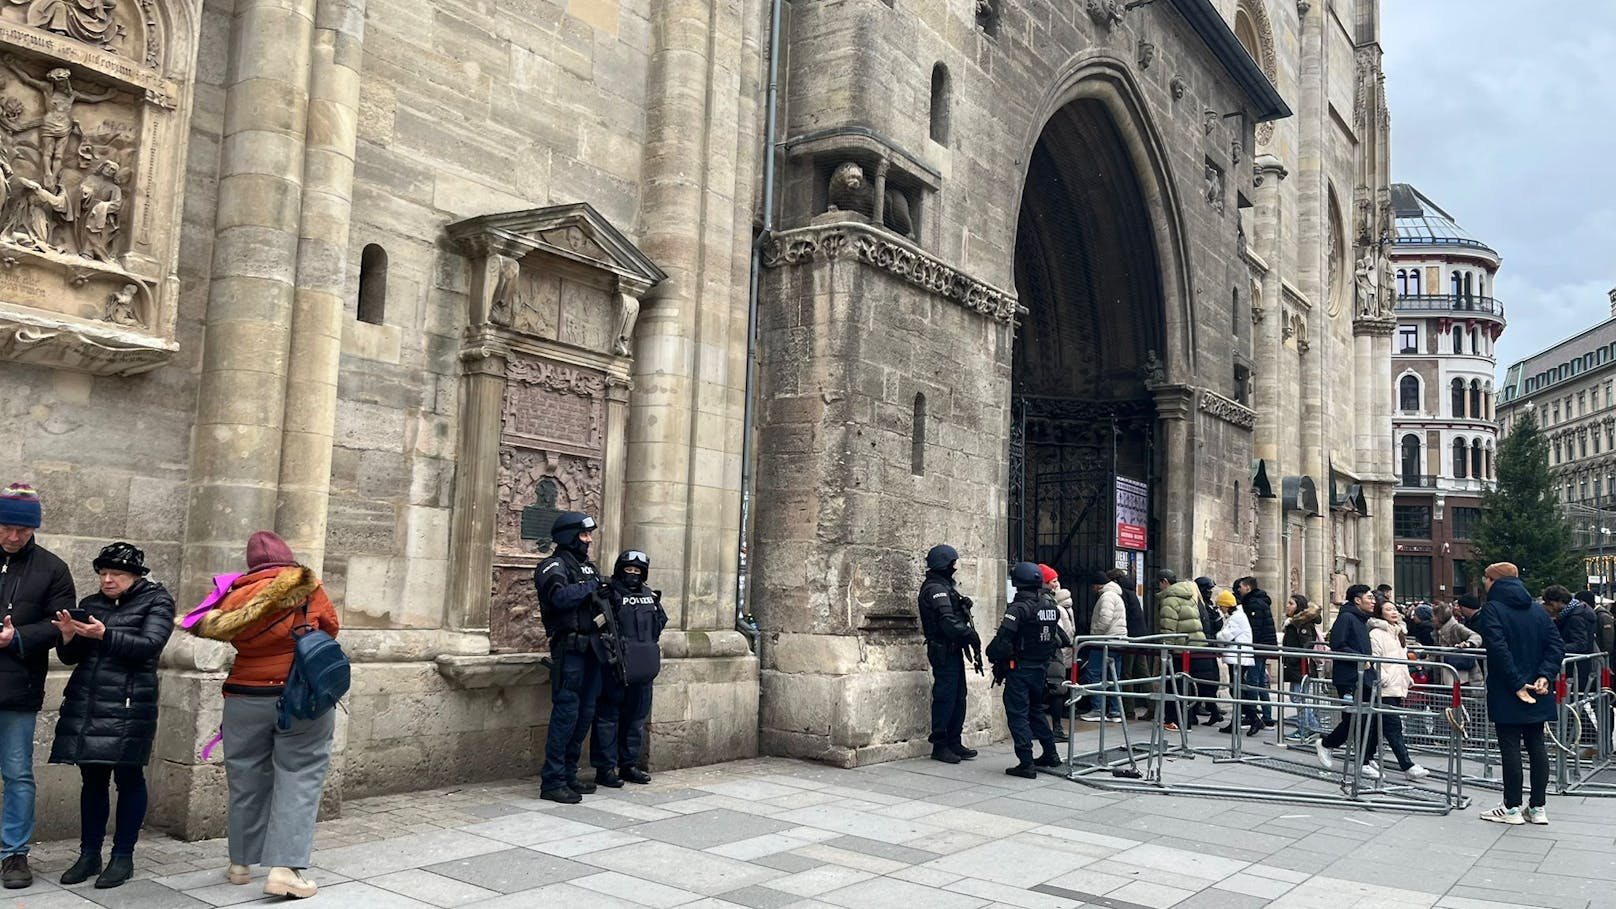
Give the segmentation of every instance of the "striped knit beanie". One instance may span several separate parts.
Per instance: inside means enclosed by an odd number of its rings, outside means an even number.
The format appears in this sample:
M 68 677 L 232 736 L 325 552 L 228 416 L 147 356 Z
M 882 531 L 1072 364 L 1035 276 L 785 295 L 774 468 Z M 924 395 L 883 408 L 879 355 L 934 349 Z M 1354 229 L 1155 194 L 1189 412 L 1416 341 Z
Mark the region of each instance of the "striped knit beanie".
M 33 487 L 20 483 L 13 483 L 0 492 L 0 525 L 16 526 L 38 528 L 42 522 L 42 511 L 40 499 Z

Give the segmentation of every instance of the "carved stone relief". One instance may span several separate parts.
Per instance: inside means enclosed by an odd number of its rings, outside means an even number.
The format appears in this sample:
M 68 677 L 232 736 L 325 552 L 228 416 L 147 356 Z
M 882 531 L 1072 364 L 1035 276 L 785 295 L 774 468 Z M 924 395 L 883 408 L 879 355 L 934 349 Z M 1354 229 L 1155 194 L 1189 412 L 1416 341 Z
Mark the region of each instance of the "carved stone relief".
M 1223 214 L 1225 210 L 1226 182 L 1223 170 L 1210 161 L 1205 164 L 1204 177 L 1204 194 L 1207 202 L 1218 214 Z
M 1253 26 L 1256 34 L 1256 61 L 1269 81 L 1277 87 L 1278 83 L 1278 70 L 1273 27 L 1264 2 L 1260 0 L 1240 3 L 1239 10 L 1247 15 Z M 1274 130 L 1274 123 L 1270 121 L 1257 124 L 1255 128 L 1255 138 L 1259 148 L 1271 141 Z
M 1089 15 L 1094 21 L 1108 29 L 1112 29 L 1123 20 L 1125 12 L 1125 5 L 1123 0 L 1086 0 L 1086 8 Z
M 196 10 L 180 0 L 0 0 L 0 297 L 0 356 L 105 374 L 130 374 L 155 368 L 174 353 L 173 292 L 184 152 Z
M 1183 98 L 1187 91 L 1188 83 L 1182 75 L 1175 75 L 1170 81 L 1170 88 L 1172 96 L 1175 101 Z
M 1157 50 L 1157 45 L 1142 38 L 1138 41 L 1137 50 L 1137 63 L 1141 69 L 1148 69 L 1156 56 Z

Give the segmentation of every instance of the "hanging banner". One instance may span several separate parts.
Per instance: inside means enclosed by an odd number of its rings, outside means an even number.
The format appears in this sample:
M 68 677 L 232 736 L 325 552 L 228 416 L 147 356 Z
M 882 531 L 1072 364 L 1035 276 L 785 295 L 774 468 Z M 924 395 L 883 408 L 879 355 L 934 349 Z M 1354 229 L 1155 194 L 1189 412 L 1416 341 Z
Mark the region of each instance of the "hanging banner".
M 1143 551 L 1147 549 L 1148 486 L 1143 482 L 1119 476 L 1115 480 L 1116 502 L 1116 548 Z

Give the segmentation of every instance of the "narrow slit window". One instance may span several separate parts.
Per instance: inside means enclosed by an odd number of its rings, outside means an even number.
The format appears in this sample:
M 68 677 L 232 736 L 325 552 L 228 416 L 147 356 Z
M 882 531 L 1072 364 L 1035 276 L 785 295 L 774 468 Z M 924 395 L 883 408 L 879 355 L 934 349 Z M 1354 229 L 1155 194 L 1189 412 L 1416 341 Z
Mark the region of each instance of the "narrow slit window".
M 946 145 L 948 141 L 950 115 L 949 111 L 951 90 L 949 73 L 947 67 L 939 61 L 933 68 L 931 78 L 930 107 L 930 138 L 935 142 Z
M 923 393 L 916 393 L 914 400 L 912 422 L 911 468 L 913 474 L 917 476 L 924 475 L 924 467 L 926 436 L 926 399 Z
M 388 259 L 386 252 L 379 244 L 368 244 L 362 250 L 360 268 L 357 317 L 359 321 L 374 324 L 383 324 L 386 304 Z

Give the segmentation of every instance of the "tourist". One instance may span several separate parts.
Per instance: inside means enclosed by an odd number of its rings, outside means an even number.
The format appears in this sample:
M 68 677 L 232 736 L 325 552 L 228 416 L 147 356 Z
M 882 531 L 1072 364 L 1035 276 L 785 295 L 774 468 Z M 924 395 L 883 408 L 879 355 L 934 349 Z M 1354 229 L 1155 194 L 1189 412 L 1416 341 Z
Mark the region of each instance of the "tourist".
M 1458 598 L 1454 604 L 1454 615 L 1460 622 L 1481 634 L 1480 628 L 1474 623 L 1483 607 L 1481 600 L 1473 594 L 1466 594 Z
M 1293 703 L 1297 704 L 1297 729 L 1286 736 L 1290 740 L 1300 742 L 1325 732 L 1315 709 L 1309 705 L 1305 690 L 1308 679 L 1314 675 L 1315 662 L 1309 658 L 1287 657 L 1282 662 L 1282 679 L 1286 684 Z M 1304 594 L 1291 594 L 1286 606 L 1286 616 L 1281 644 L 1288 649 L 1313 650 L 1320 640 L 1319 627 L 1322 615 L 1320 608 L 1310 604 Z
M 1597 654 L 1601 652 L 1598 640 L 1598 620 L 1593 610 L 1580 600 L 1576 599 L 1565 586 L 1551 585 L 1542 592 L 1542 603 L 1555 625 L 1567 656 Z M 1598 666 L 1592 660 L 1580 660 L 1572 664 L 1576 690 L 1584 695 L 1597 692 Z
M 1258 586 L 1255 578 L 1248 576 L 1235 581 L 1234 592 L 1251 628 L 1252 642 L 1257 648 L 1275 648 L 1279 643 L 1276 631 L 1271 597 Z M 1243 685 L 1248 697 L 1264 701 L 1261 718 L 1262 725 L 1270 726 L 1274 724 L 1269 690 L 1270 680 L 1266 658 L 1259 656 L 1247 667 Z
M 980 652 L 980 640 L 972 620 L 972 600 L 957 590 L 955 578 L 958 554 L 954 547 L 943 544 L 932 547 L 926 556 L 926 572 L 919 591 L 919 614 L 932 676 L 929 741 L 932 745 L 932 759 L 951 764 L 975 757 L 978 752 L 963 745 L 962 735 L 966 706 L 965 660 L 970 651 Z
M 1137 580 L 1124 569 L 1114 568 L 1107 572 L 1108 579 L 1118 585 L 1125 607 L 1127 634 L 1129 638 L 1141 638 L 1151 634 L 1150 625 L 1137 592 Z M 1122 679 L 1129 680 L 1149 679 L 1155 675 L 1155 669 L 1150 660 L 1152 654 L 1132 648 L 1122 651 Z M 1125 715 L 1133 714 L 1140 719 L 1153 719 L 1153 711 L 1147 703 L 1135 708 L 1130 707 L 1124 711 Z M 1137 693 L 1147 692 L 1147 688 L 1137 682 L 1127 690 Z
M 224 686 L 222 733 L 229 798 L 228 824 L 229 882 L 240 886 L 249 883 L 253 864 L 270 866 L 265 894 L 300 898 L 314 896 L 318 885 L 303 872 L 310 866 L 317 813 L 329 769 L 336 712 L 331 710 L 314 719 L 292 719 L 289 728 L 279 729 L 277 704 L 292 666 L 295 644 L 294 629 L 307 624 L 335 637 L 340 629 L 337 614 L 314 571 L 297 563 L 288 544 L 272 531 L 253 532 L 246 545 L 246 572 L 230 581 L 214 609 L 189 628 L 202 637 L 231 643 L 237 654 Z
M 557 516 L 550 530 L 555 549 L 535 569 L 534 578 L 543 625 L 548 635 L 552 662 L 550 686 L 552 701 L 540 787 L 540 798 L 567 804 L 577 804 L 583 795 L 596 792 L 596 785 L 578 780 L 578 764 L 584 740 L 589 736 L 601 687 L 601 666 L 608 655 L 600 634 L 604 621 L 601 604 L 605 585 L 596 567 L 587 557 L 597 523 L 585 513 L 568 511 Z
M 1081 653 L 1084 658 L 1083 683 L 1093 690 L 1119 690 L 1118 681 L 1121 677 L 1123 649 L 1127 631 L 1126 609 L 1118 584 L 1103 573 L 1096 572 L 1089 580 L 1096 599 L 1088 632 L 1092 636 L 1118 638 L 1104 647 L 1094 642 Z M 1089 712 L 1081 718 L 1086 722 L 1123 722 L 1121 699 L 1116 695 L 1093 697 Z
M 1231 699 L 1238 693 L 1240 703 L 1235 704 L 1249 735 L 1257 735 L 1263 730 L 1263 724 L 1256 706 L 1245 702 L 1256 698 L 1256 692 L 1244 690 L 1242 686 L 1253 678 L 1251 668 L 1256 662 L 1251 649 L 1253 638 L 1251 624 L 1244 611 L 1238 606 L 1235 594 L 1229 590 L 1222 590 L 1217 594 L 1215 603 L 1223 618 L 1222 628 L 1216 633 L 1216 640 L 1234 645 L 1224 651 L 1222 658 L 1229 671 Z M 1218 731 L 1228 734 L 1233 733 L 1237 725 L 1231 716 L 1230 723 Z M 1237 673 L 1242 685 L 1233 684 Z
M 652 685 L 660 670 L 660 636 L 669 620 L 661 604 L 661 592 L 648 587 L 649 555 L 639 550 L 628 550 L 619 554 L 607 587 L 616 628 L 618 668 L 603 674 L 602 692 L 597 705 L 591 748 L 591 764 L 596 770 L 596 784 L 619 789 L 625 782 L 648 784 L 652 777 L 640 766 L 648 718 L 652 703 Z
M 0 881 L 6 889 L 24 889 L 34 882 L 27 858 L 34 829 L 36 791 L 33 766 L 33 750 L 37 715 L 43 704 L 50 649 L 62 641 L 52 617 L 75 606 L 75 589 L 69 568 L 61 559 L 37 543 L 34 532 L 43 524 L 41 499 L 32 487 L 15 482 L 0 492 L 0 598 L 8 609 L 0 625 L 0 775 L 4 783 L 3 806 L 0 813 Z
M 1179 581 L 1173 571 L 1162 569 L 1157 576 L 1158 633 L 1183 636 L 1183 640 L 1168 643 L 1193 647 L 1204 647 L 1206 643 L 1198 606 L 1199 590 L 1192 581 Z M 1175 656 L 1169 669 L 1169 678 L 1175 680 L 1175 689 L 1187 696 L 1197 693 L 1209 699 L 1216 697 L 1217 673 L 1214 656 L 1204 653 L 1192 653 L 1190 660 L 1190 677 L 1195 680 L 1210 677 L 1210 682 L 1194 682 L 1178 679 L 1182 666 L 1180 659 Z M 1195 726 L 1194 701 L 1190 702 L 1181 715 L 1176 702 L 1169 697 L 1164 710 L 1165 729 L 1178 732 L 1181 722 L 1186 729 Z
M 1372 655 L 1373 651 L 1368 622 L 1376 610 L 1376 597 L 1367 585 L 1355 584 L 1347 588 L 1346 601 L 1340 609 L 1330 631 L 1329 641 L 1332 654 L 1332 681 L 1339 698 L 1350 701 L 1368 697 L 1376 680 L 1376 668 L 1368 662 L 1352 658 Z M 1344 710 L 1337 726 L 1315 744 L 1318 761 L 1327 770 L 1334 769 L 1330 752 L 1343 746 L 1352 730 L 1351 715 Z M 1371 759 L 1378 751 L 1378 733 L 1373 716 L 1366 715 L 1362 718 L 1367 727 L 1359 732 L 1366 737 L 1361 772 L 1364 777 L 1378 778 L 1379 774 Z
M 1018 763 L 1004 772 L 1009 775 L 1030 779 L 1036 776 L 1035 766 L 1055 767 L 1061 763 L 1054 738 L 1045 720 L 1042 704 L 1047 662 L 1059 648 L 1070 643 L 1059 627 L 1057 610 L 1050 605 L 1042 593 L 1043 579 L 1037 563 L 1019 562 L 1014 567 L 1010 576 L 1016 592 L 994 637 L 987 647 L 987 657 L 994 665 L 995 679 L 1003 678 L 1005 685 L 1003 699 L 1007 721 Z M 1034 740 L 1042 744 L 1042 752 L 1035 761 L 1031 750 Z
M 1372 654 L 1377 657 L 1389 658 L 1399 662 L 1381 662 L 1376 665 L 1381 692 L 1381 704 L 1394 710 L 1402 708 L 1414 682 L 1408 666 L 1403 660 L 1407 660 L 1407 635 L 1402 615 L 1396 604 L 1390 601 L 1381 603 L 1379 616 L 1368 619 Z M 1399 767 L 1408 779 L 1415 780 L 1428 776 L 1429 772 L 1410 758 L 1403 734 L 1402 717 L 1389 710 L 1381 718 L 1384 740 L 1398 762 Z
M 1460 622 L 1455 614 L 1455 607 L 1449 604 L 1439 604 L 1433 608 L 1433 618 L 1436 646 L 1449 650 L 1477 650 L 1475 657 L 1460 653 L 1444 653 L 1442 660 L 1454 668 L 1461 684 L 1466 687 L 1483 685 L 1484 673 L 1481 665 L 1482 639 L 1476 631 Z
M 1063 723 L 1070 691 L 1064 684 L 1072 679 L 1072 667 L 1074 663 L 1074 647 L 1069 646 L 1060 648 L 1046 666 L 1046 700 L 1051 729 L 1058 740 L 1067 736 Z M 1076 637 L 1076 629 L 1071 592 L 1060 584 L 1058 573 L 1051 567 L 1040 563 L 1039 567 L 1044 581 L 1044 591 L 1058 610 L 1058 623 L 1069 639 Z
M 1488 654 L 1486 686 L 1488 712 L 1496 730 L 1502 766 L 1504 793 L 1502 804 L 1481 814 L 1483 820 L 1512 825 L 1527 823 L 1547 824 L 1546 800 L 1549 766 L 1544 736 L 1544 723 L 1556 721 L 1557 704 L 1549 685 L 1559 674 L 1565 649 L 1548 613 L 1532 599 L 1513 563 L 1501 562 L 1488 565 L 1483 576 L 1488 605 L 1479 613 L 1480 632 Z M 1530 797 L 1523 805 L 1523 778 L 1521 756 L 1523 745 L 1530 760 Z
M 1435 646 L 1434 608 L 1431 604 L 1421 603 L 1414 606 L 1408 614 L 1407 630 L 1421 646 L 1427 647 Z
M 63 641 L 56 650 L 61 662 L 74 668 L 65 688 L 49 762 L 78 765 L 80 773 L 80 855 L 59 880 L 65 885 L 75 885 L 97 875 L 96 889 L 116 888 L 131 879 L 134 850 L 146 814 L 148 798 L 144 769 L 151 755 L 158 717 L 158 660 L 174 628 L 175 601 L 163 585 L 148 580 L 143 551 L 126 542 L 115 542 L 103 548 L 92 564 L 99 577 L 99 591 L 81 600 L 77 612 L 58 612 L 55 623 Z M 103 870 L 102 849 L 111 812 L 109 785 L 116 781 L 117 813 L 110 859 Z

